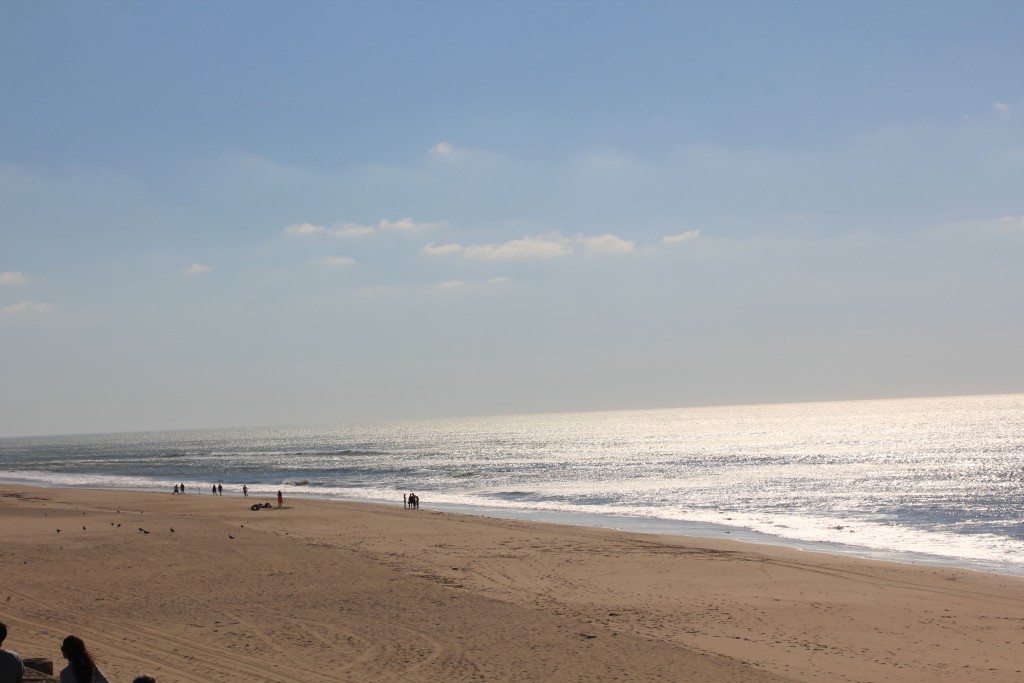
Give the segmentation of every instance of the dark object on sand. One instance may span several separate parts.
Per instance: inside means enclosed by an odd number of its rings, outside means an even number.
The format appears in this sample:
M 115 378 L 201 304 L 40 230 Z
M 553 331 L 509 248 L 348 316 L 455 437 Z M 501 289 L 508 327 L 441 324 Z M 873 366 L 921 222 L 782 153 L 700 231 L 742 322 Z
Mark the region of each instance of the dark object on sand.
M 255 511 L 262 509 L 269 509 L 273 506 L 269 503 L 257 503 L 259 504 L 254 504 L 250 506 L 250 510 Z

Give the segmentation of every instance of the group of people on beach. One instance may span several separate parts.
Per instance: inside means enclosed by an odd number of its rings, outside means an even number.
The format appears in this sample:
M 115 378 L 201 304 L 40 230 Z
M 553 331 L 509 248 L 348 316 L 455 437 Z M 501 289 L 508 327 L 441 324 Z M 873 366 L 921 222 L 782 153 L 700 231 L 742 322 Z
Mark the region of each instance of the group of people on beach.
M 403 494 L 403 507 L 406 509 L 419 509 L 419 498 L 417 494 L 413 493 Z
M 183 482 L 179 484 L 175 484 L 172 495 L 184 495 L 186 486 Z M 212 495 L 216 495 L 223 496 L 223 488 L 222 484 L 213 484 L 211 490 Z M 279 508 L 283 506 L 283 496 L 280 490 L 277 493 L 277 500 Z M 242 488 L 243 497 L 247 498 L 249 491 L 247 485 L 243 485 Z M 418 506 L 418 498 L 416 498 L 417 502 L 417 508 Z M 415 494 L 409 494 L 414 497 L 415 497 Z
M 184 483 L 175 484 L 173 490 L 173 495 L 184 495 L 186 488 Z M 222 484 L 216 484 L 212 486 L 211 491 L 213 495 L 223 495 L 223 488 Z M 243 497 L 248 497 L 248 488 L 246 484 L 242 486 Z
M 69 664 L 59 673 L 60 683 L 111 683 L 99 668 L 80 637 L 69 635 L 62 641 L 61 652 Z M 0 622 L 0 683 L 21 683 L 25 677 L 26 671 L 22 658 L 18 653 L 3 648 L 3 644 L 6 639 L 8 631 L 6 624 Z M 154 677 L 147 675 L 135 676 L 132 683 L 158 683 Z

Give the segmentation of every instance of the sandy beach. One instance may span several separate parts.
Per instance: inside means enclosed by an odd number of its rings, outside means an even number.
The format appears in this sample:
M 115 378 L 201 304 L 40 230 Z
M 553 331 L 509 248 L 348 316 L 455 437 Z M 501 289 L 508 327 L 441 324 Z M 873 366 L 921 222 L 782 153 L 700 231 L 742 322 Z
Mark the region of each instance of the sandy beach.
M 1024 579 L 961 570 L 868 561 L 765 546 L 456 515 L 423 509 L 287 498 L 283 509 L 251 511 L 249 505 L 264 499 L 22 487 L 0 485 L 0 617 L 11 629 L 6 646 L 28 657 L 50 657 L 60 669 L 59 641 L 67 634 L 81 635 L 112 682 L 149 672 L 163 683 L 179 681 L 699 681 L 706 682 L 837 681 L 1016 681 L 1024 678 Z

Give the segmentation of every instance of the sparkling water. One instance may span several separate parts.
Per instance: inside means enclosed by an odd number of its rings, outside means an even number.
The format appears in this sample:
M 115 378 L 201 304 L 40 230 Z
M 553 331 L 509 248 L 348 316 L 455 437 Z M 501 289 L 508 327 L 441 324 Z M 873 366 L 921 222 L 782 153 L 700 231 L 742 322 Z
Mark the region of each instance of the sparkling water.
M 286 495 L 399 502 L 403 492 L 416 491 L 426 506 L 660 531 L 786 542 L 803 547 L 914 561 L 945 562 L 1024 575 L 1024 478 L 1020 475 L 1024 450 L 1024 395 L 987 396 L 557 414 L 424 421 L 364 426 L 235 429 L 0 439 L 0 478 L 9 482 L 64 486 L 169 490 L 182 481 L 189 491 L 206 494 L 213 483 L 222 483 L 228 493 L 239 493 L 243 483 L 257 498 L 283 489 Z

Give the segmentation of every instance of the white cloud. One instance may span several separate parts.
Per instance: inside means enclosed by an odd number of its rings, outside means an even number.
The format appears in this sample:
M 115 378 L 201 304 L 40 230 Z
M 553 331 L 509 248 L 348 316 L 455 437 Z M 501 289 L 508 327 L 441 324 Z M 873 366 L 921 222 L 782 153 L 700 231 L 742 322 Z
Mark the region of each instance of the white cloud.
M 999 223 L 1000 227 L 1009 232 L 1024 232 L 1024 216 L 1006 216 L 999 219 Z
M 376 227 L 354 223 L 343 222 L 331 227 L 306 223 L 294 224 L 284 228 L 284 233 L 291 236 L 302 237 L 325 235 L 336 237 L 350 237 L 366 235 L 374 233 L 378 230 L 390 230 L 410 232 L 435 228 L 447 225 L 446 221 L 417 221 L 408 217 L 404 217 L 397 220 L 380 219 Z
M 442 155 L 451 155 L 454 151 L 454 146 L 450 143 L 442 141 L 436 144 L 430 151 L 435 154 Z
M 387 230 L 412 231 L 423 230 L 446 226 L 446 221 L 420 222 L 414 221 L 413 219 L 406 217 L 395 221 L 391 221 L 387 219 L 380 219 L 378 226 L 380 229 Z
M 0 286 L 16 286 L 26 284 L 29 279 L 26 273 L 14 271 L 0 273 Z
M 353 258 L 345 256 L 327 256 L 316 260 L 316 263 L 329 267 L 336 268 L 355 266 L 356 262 Z
M 429 243 L 421 249 L 422 253 L 433 256 L 440 256 L 454 253 L 458 253 L 462 251 L 463 247 L 457 244 L 452 243 L 443 245 L 434 245 L 433 243 Z
M 54 306 L 50 304 L 44 303 L 24 301 L 0 309 L 0 313 L 13 316 L 14 315 L 45 314 L 52 310 Z
M 360 236 L 374 233 L 376 230 L 374 227 L 352 223 L 342 223 L 325 231 L 334 236 L 345 237 Z
M 322 234 L 327 233 L 327 228 L 323 226 L 319 226 L 308 223 L 290 225 L 283 230 L 286 234 L 298 236 L 304 236 Z
M 677 234 L 665 236 L 662 241 L 664 245 L 674 245 L 695 239 L 699 236 L 699 230 L 692 230 Z
M 213 269 L 209 266 L 198 263 L 192 263 L 189 267 L 185 269 L 186 274 L 194 275 L 195 274 L 201 274 L 209 272 Z
M 630 240 L 625 240 L 613 234 L 598 235 L 600 236 L 586 237 L 580 236 L 576 239 L 584 245 L 585 250 L 589 253 L 600 254 L 623 254 L 633 252 L 635 248 L 635 243 Z
M 1011 107 L 1010 105 L 1002 102 L 998 102 L 993 104 L 993 110 L 998 113 L 1002 114 L 1010 112 Z
M 459 280 L 451 280 L 438 283 L 437 287 L 441 289 L 455 289 L 465 287 L 467 283 L 463 281 Z
M 507 283 L 511 281 L 509 277 L 504 276 L 501 276 L 490 279 L 487 283 L 491 285 L 498 285 Z
M 561 237 L 556 234 L 546 236 L 534 237 L 526 237 L 522 239 L 510 241 L 500 244 L 475 245 L 464 247 L 464 253 L 466 258 L 474 260 L 521 260 L 540 259 L 544 260 L 558 258 L 572 253 L 572 249 L 567 239 Z

